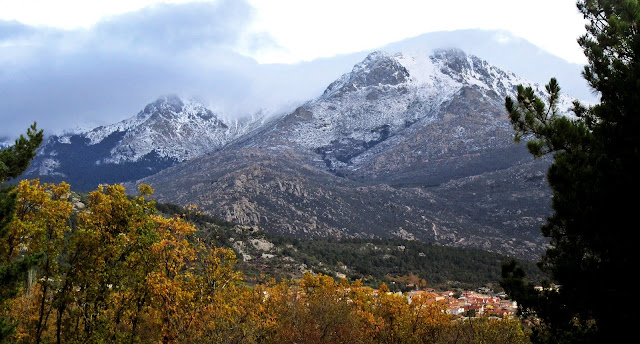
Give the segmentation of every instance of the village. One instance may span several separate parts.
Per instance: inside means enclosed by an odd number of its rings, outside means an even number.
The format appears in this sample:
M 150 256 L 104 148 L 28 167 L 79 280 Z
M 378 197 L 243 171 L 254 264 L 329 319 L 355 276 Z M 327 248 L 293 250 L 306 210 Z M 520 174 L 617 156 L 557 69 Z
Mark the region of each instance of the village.
M 441 302 L 447 304 L 447 312 L 456 316 L 469 317 L 476 317 L 485 316 L 503 318 L 511 318 L 516 314 L 517 308 L 517 304 L 515 301 L 507 300 L 505 293 L 491 293 L 490 290 L 481 290 L 481 292 L 471 291 L 463 291 L 458 293 L 451 291 L 436 291 L 430 287 L 423 290 L 416 290 L 405 293 L 410 303 L 412 298 L 420 296 L 431 298 L 436 302 Z

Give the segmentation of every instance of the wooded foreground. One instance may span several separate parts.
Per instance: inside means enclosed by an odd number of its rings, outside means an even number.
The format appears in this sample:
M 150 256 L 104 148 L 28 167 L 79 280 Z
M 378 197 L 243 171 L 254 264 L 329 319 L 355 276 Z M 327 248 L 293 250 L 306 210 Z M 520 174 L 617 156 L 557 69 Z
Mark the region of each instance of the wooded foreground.
M 447 314 L 445 306 L 427 295 L 413 298 L 411 302 L 401 294 L 390 293 L 384 283 L 378 291 L 362 285 L 361 281 L 336 280 L 330 276 L 307 273 L 299 280 L 272 281 L 252 286 L 246 285 L 240 272 L 235 267 L 236 257 L 232 249 L 207 245 L 194 236 L 195 228 L 179 216 L 166 218 L 158 214 L 150 197 L 153 191 L 149 186 L 141 186 L 139 197 L 127 197 L 123 186 L 103 186 L 90 194 L 86 207 L 80 209 L 71 204 L 69 184 L 41 184 L 37 181 L 21 181 L 14 191 L 15 213 L 7 225 L 6 240 L 0 241 L 0 266 L 15 266 L 18 261 L 29 267 L 13 287 L 2 291 L 0 299 L 0 314 L 5 341 L 32 343 L 148 343 L 272 343 L 527 343 L 529 336 L 518 320 L 480 318 L 463 320 Z

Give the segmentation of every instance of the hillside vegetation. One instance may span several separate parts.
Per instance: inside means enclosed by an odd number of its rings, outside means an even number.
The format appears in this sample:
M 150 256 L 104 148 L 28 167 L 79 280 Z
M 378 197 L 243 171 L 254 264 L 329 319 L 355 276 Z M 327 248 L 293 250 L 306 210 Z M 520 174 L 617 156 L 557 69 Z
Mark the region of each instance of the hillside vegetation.
M 501 264 L 510 258 L 503 255 L 477 249 L 451 247 L 411 240 L 393 239 L 306 239 L 279 236 L 259 231 L 251 227 L 236 225 L 217 218 L 172 204 L 158 203 L 156 208 L 167 215 L 181 215 L 198 228 L 196 235 L 210 245 L 233 248 L 240 259 L 238 266 L 247 276 L 247 280 L 263 280 L 267 278 L 300 277 L 307 270 L 333 276 L 344 276 L 350 279 L 362 279 L 365 285 L 376 286 L 385 281 L 393 291 L 406 291 L 419 285 L 415 281 L 425 281 L 429 287 L 440 289 L 476 289 L 483 286 L 499 289 L 498 282 L 501 276 Z M 521 264 L 532 279 L 539 281 L 546 278 L 531 261 L 520 260 Z

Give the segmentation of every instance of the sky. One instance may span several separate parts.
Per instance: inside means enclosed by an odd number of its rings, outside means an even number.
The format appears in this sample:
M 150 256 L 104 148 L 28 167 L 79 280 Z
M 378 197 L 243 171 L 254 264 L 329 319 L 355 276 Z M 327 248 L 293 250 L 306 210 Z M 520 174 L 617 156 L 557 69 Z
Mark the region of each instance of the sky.
M 69 128 L 108 124 L 134 115 L 147 103 L 161 95 L 171 93 L 199 98 L 216 111 L 227 114 L 245 114 L 260 108 L 272 109 L 283 108 L 307 99 L 324 88 L 328 82 L 350 69 L 355 60 L 349 54 L 370 50 L 425 33 L 465 29 L 499 30 L 505 33 L 501 39 L 521 38 L 547 52 L 571 63 L 584 64 L 586 60 L 575 40 L 584 32 L 584 22 L 573 0 L 539 0 L 535 2 L 518 0 L 381 1 L 367 0 L 227 0 L 205 1 L 112 0 L 106 1 L 76 0 L 0 0 L 0 136 L 14 136 L 35 120 L 49 132 L 56 133 Z

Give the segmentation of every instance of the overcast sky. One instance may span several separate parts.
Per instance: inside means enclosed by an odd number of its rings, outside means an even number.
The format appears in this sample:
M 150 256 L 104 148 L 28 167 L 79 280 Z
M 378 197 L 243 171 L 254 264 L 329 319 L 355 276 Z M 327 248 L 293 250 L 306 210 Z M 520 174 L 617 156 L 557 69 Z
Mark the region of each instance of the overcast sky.
M 368 0 L 233 0 L 199 1 L 112 0 L 108 1 L 74 0 L 0 0 L 0 137 L 22 132 L 34 119 L 49 132 L 58 132 L 66 128 L 110 123 L 135 115 L 146 103 L 163 94 L 174 93 L 201 98 L 216 110 L 231 114 L 247 113 L 261 107 L 274 107 L 297 102 L 326 86 L 310 84 L 322 79 L 324 71 L 302 72 L 305 61 L 368 50 L 428 32 L 464 29 L 500 30 L 521 38 L 569 62 L 580 64 L 586 62 L 575 39 L 584 32 L 584 23 L 572 0 L 539 0 L 534 2 L 519 0 L 380 1 Z M 350 66 L 339 67 L 332 61 L 331 73 L 345 72 Z M 273 65 L 263 69 L 260 64 L 293 64 L 290 69 Z M 347 57 L 339 63 L 353 63 Z

